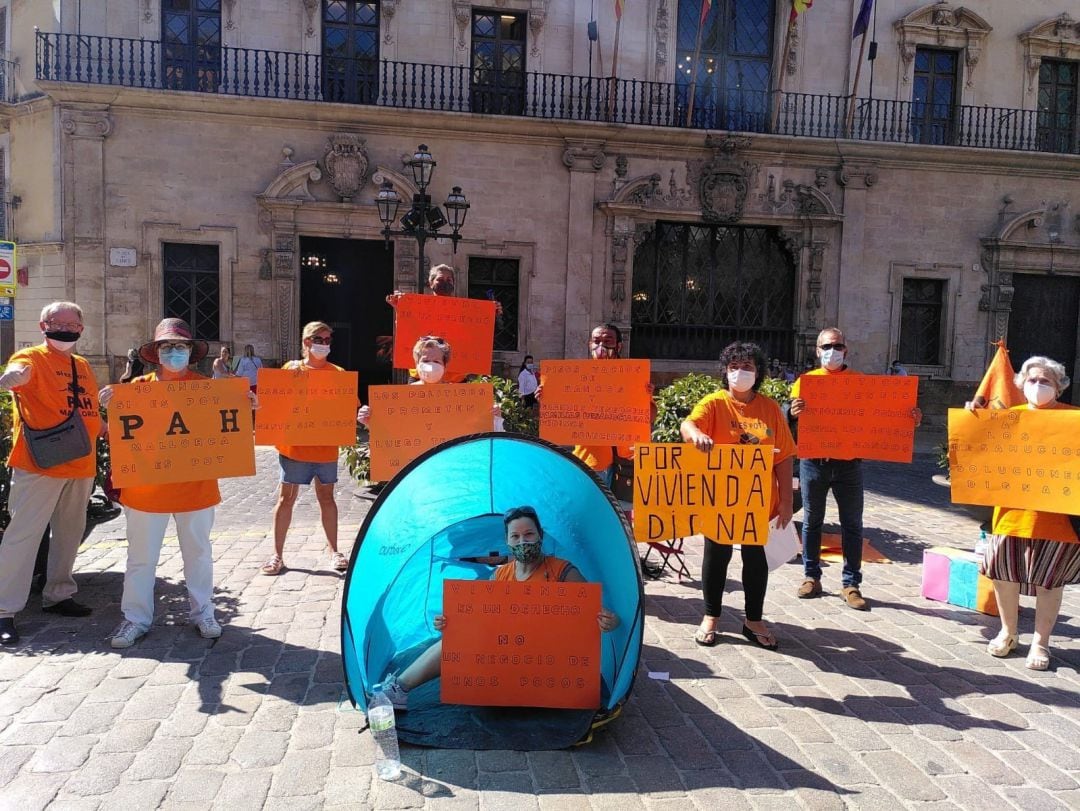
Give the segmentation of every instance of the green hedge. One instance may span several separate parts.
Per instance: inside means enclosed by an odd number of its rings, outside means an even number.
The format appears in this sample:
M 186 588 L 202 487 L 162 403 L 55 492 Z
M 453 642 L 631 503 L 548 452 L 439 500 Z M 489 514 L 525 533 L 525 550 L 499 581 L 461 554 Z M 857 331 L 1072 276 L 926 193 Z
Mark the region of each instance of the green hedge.
M 720 379 L 706 374 L 692 373 L 678 379 L 660 391 L 656 397 L 657 409 L 657 417 L 653 427 L 652 438 L 654 442 L 681 442 L 680 426 L 698 402 L 706 396 L 722 388 Z M 779 379 L 767 378 L 759 389 L 759 393 L 771 398 L 782 406 L 790 401 L 791 384 Z

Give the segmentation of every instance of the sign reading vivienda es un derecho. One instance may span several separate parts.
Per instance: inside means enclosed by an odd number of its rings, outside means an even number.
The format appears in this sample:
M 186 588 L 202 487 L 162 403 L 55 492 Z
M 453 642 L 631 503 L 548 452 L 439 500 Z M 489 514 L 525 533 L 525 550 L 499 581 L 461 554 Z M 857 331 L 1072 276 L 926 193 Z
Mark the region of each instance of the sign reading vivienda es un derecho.
M 443 611 L 447 621 L 443 634 L 441 669 L 441 700 L 445 703 L 485 706 L 510 706 L 597 709 L 600 705 L 600 630 L 596 619 L 601 607 L 601 586 L 597 583 L 543 583 L 449 580 L 444 582 Z
M 633 519 L 635 539 L 639 542 L 653 542 L 701 534 L 718 543 L 760 545 L 767 544 L 773 484 L 773 447 L 769 445 L 715 445 L 708 455 L 687 444 L 646 443 L 636 446 Z
M 460 377 L 469 374 L 490 375 L 491 369 L 496 308 L 494 301 L 431 295 L 405 294 L 395 304 L 395 326 L 393 359 L 395 368 L 407 369 L 414 367 L 413 348 L 422 336 L 439 336 L 449 343 L 452 357 L 446 371 Z
M 258 392 L 260 408 L 255 413 L 255 440 L 258 445 L 352 446 L 356 441 L 356 424 L 358 376 L 356 372 L 314 371 L 263 368 L 258 371 Z
M 248 380 L 240 378 L 135 383 L 117 386 L 107 409 L 113 484 L 118 488 L 255 475 L 254 442 Z
M 369 387 L 371 475 L 373 481 L 388 481 L 410 462 L 428 450 L 453 438 L 492 430 L 494 394 L 492 384 L 473 383 L 467 384 L 400 385 L 375 386 Z
M 800 458 L 865 459 L 910 463 L 912 459 L 915 427 L 912 411 L 917 405 L 918 377 L 848 374 L 805 375 L 800 378 L 800 396 L 807 405 L 798 418 L 798 450 Z
M 540 437 L 556 444 L 575 445 L 626 445 L 649 440 L 651 432 L 650 395 L 648 388 L 651 364 L 646 360 L 557 360 L 544 362 L 542 372 L 543 395 L 540 401 Z
M 981 409 L 973 413 L 963 409 L 949 409 L 948 421 L 950 477 L 952 501 L 957 503 L 1007 507 L 1067 514 L 1080 514 L 1080 411 L 1069 409 L 1056 410 L 1032 409 L 1007 410 Z

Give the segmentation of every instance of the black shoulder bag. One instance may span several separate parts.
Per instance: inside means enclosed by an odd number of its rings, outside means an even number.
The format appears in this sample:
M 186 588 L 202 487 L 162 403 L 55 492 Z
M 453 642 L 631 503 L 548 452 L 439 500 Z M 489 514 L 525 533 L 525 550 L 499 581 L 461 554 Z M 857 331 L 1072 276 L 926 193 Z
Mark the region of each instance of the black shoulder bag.
M 616 446 L 612 446 L 613 464 L 613 472 L 611 489 L 614 496 L 621 501 L 633 503 L 634 460 L 619 457 Z
M 38 468 L 46 469 L 87 456 L 91 451 L 90 439 L 79 410 L 79 392 L 77 371 L 74 357 L 72 357 L 72 393 L 73 405 L 71 413 L 66 419 L 54 427 L 45 429 L 36 429 L 29 426 L 21 409 L 18 394 L 13 390 L 13 396 L 22 424 L 22 434 L 32 459 Z

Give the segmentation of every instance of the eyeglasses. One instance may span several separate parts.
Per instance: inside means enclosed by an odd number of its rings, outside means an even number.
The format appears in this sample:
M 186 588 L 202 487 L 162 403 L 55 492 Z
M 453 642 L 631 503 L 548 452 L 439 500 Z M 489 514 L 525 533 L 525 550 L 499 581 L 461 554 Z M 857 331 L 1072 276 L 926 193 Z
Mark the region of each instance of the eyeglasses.
M 59 322 L 51 320 L 47 320 L 45 325 L 51 329 L 49 330 L 64 331 L 79 331 L 83 329 L 83 324 L 79 322 Z
M 328 337 L 324 338 L 316 336 L 310 339 L 313 344 L 322 345 L 331 345 L 332 341 L 332 337 Z
M 846 349 L 846 345 L 843 343 L 829 343 L 827 344 L 819 345 L 819 348 L 823 350 L 842 350 Z
M 179 350 L 192 349 L 191 344 L 180 342 L 163 342 L 158 345 L 159 352 L 163 350 L 167 351 L 172 350 Z

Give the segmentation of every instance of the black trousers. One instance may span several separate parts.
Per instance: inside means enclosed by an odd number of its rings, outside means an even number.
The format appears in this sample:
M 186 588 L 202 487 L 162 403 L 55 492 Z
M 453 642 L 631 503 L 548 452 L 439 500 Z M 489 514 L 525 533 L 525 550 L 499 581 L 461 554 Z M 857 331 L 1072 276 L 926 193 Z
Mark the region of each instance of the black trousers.
M 706 538 L 702 568 L 703 593 L 706 616 L 720 617 L 728 569 L 733 553 L 733 546 L 716 543 Z M 752 546 L 743 544 L 741 548 L 743 568 L 743 588 L 745 600 L 745 620 L 758 621 L 762 619 L 763 608 L 769 573 L 764 546 Z

